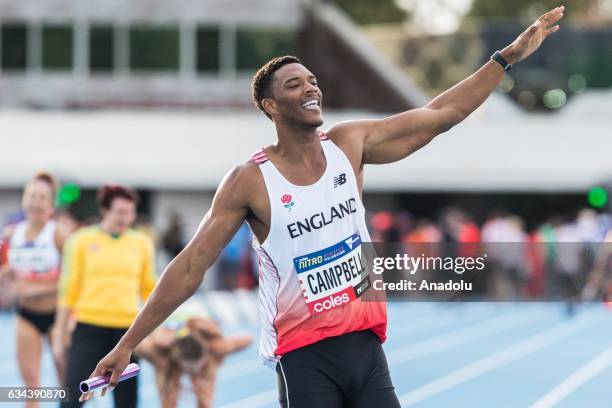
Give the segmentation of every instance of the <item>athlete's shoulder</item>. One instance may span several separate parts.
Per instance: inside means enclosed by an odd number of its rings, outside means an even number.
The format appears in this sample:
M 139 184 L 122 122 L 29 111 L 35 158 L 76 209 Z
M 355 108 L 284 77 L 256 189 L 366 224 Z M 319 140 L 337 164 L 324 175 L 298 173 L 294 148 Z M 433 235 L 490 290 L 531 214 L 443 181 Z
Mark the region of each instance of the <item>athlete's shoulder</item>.
M 261 180 L 261 172 L 258 167 L 265 161 L 267 161 L 267 156 L 260 156 L 254 153 L 249 159 L 233 167 L 226 176 L 224 182 L 230 182 L 235 186 L 248 186 Z
M 258 164 L 252 160 L 249 159 L 231 168 L 223 179 L 217 192 L 215 201 L 225 203 L 224 205 L 230 208 L 249 207 L 256 195 L 264 185 L 263 178 Z
M 363 152 L 365 137 L 367 133 L 367 121 L 348 121 L 346 122 L 342 122 L 335 125 L 325 132 L 326 137 L 330 140 L 344 153 L 351 163 L 356 172 L 363 166 Z
M 342 142 L 350 141 L 354 143 L 364 138 L 367 134 L 371 126 L 372 120 L 350 120 L 348 121 L 344 121 L 336 124 L 323 133 L 331 140 L 337 143 Z
M 254 152 L 244 164 L 256 165 L 260 165 L 268 161 L 268 158 L 266 152 L 264 151 L 264 147 L 262 147 Z

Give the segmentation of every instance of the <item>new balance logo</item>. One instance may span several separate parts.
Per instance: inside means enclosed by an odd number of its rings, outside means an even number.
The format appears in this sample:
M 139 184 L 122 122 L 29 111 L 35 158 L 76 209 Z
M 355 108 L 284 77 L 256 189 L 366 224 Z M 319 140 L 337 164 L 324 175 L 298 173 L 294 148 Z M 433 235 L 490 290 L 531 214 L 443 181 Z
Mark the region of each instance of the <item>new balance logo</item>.
M 335 188 L 341 185 L 345 184 L 346 180 L 346 175 L 347 174 L 343 173 L 339 175 L 335 177 L 334 176 L 333 182 L 334 180 L 334 188 Z
M 349 238 L 344 241 L 351 250 L 353 249 L 353 243 L 360 240 L 360 237 L 354 235 Z

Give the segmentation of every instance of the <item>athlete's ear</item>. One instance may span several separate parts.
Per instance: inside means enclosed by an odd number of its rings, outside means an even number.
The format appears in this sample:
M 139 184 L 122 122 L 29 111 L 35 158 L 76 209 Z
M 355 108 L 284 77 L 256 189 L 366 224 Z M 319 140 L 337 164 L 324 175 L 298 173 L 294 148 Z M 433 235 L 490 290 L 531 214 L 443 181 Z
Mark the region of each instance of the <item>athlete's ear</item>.
M 266 98 L 262 100 L 262 106 L 265 111 L 266 112 L 270 115 L 273 116 L 277 114 L 278 114 L 278 108 L 276 103 L 273 99 L 269 98 Z

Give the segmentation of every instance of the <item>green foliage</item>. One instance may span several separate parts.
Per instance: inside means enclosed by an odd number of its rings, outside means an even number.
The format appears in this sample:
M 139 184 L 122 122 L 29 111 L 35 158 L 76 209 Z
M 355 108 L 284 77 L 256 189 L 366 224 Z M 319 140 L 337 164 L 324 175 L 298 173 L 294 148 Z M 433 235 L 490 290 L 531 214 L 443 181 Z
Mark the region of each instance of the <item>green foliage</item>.
M 406 12 L 398 7 L 394 0 L 333 0 L 333 2 L 345 11 L 356 23 L 361 24 L 403 22 L 406 18 Z
M 584 11 L 588 9 L 599 2 L 599 0 L 511 0 L 474 0 L 469 15 L 475 17 L 486 17 L 498 18 L 502 17 L 521 18 L 532 18 L 560 5 L 565 5 L 566 9 L 565 13 L 570 17 L 572 13 Z
M 608 73 L 612 72 L 612 56 L 603 44 L 595 44 L 588 49 L 580 49 L 567 55 L 567 57 L 563 64 L 563 71 L 568 77 L 575 73 L 582 74 L 586 79 L 586 84 L 588 88 L 607 88 L 612 86 L 612 76 Z M 600 47 L 595 46 L 600 45 Z

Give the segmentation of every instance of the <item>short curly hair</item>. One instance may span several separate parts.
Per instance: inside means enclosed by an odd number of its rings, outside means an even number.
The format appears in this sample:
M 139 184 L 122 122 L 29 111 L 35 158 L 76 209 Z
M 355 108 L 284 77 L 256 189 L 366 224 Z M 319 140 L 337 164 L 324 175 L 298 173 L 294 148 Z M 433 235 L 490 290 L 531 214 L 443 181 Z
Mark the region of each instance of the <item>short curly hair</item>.
M 303 64 L 298 57 L 287 55 L 285 56 L 277 57 L 270 60 L 259 69 L 253 78 L 251 88 L 253 101 L 257 108 L 263 112 L 268 118 L 272 119 L 271 115 L 264 110 L 262 103 L 263 99 L 271 97 L 271 87 L 275 72 L 285 65 L 293 63 Z
M 139 195 L 133 190 L 125 186 L 116 184 L 105 184 L 98 189 L 96 200 L 98 205 L 101 209 L 108 210 L 111 208 L 113 200 L 116 198 L 122 198 L 132 202 L 138 205 L 139 201 Z

